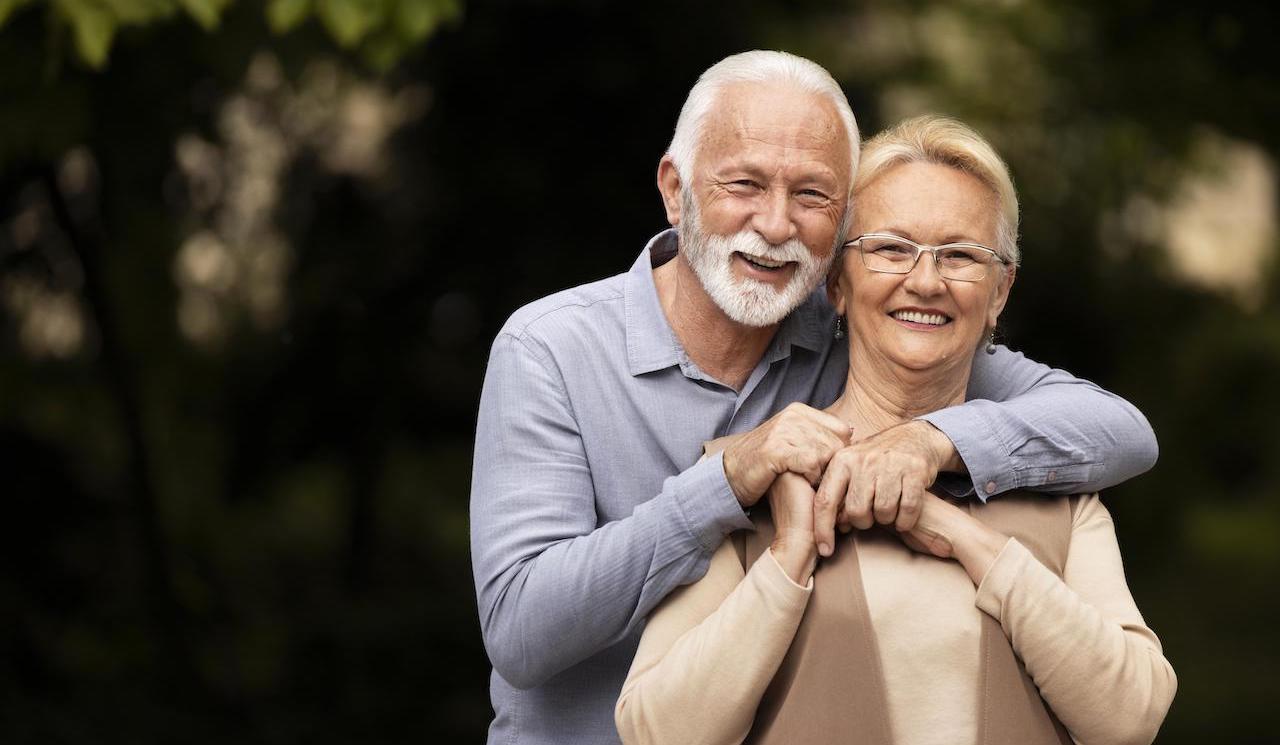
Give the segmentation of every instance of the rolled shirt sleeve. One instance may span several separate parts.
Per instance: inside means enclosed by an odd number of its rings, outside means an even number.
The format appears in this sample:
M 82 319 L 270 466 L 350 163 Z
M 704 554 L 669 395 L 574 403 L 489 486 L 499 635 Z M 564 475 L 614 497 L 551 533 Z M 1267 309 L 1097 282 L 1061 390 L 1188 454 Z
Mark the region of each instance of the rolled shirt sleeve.
M 974 493 L 984 501 L 993 495 L 1020 488 L 1059 494 L 1096 492 L 1151 469 L 1158 453 L 1155 435 L 1145 417 L 1129 402 L 1065 371 L 1043 365 L 1001 346 L 994 355 L 976 354 L 966 403 L 920 416 L 950 437 L 969 473 L 968 479 L 942 479 L 939 484 L 958 497 Z

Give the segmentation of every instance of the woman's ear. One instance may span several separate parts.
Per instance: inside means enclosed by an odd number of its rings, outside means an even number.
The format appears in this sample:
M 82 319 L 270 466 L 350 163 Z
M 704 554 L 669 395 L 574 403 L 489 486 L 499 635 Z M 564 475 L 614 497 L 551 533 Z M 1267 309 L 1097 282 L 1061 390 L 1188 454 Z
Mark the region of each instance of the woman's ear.
M 987 314 L 987 326 L 994 329 L 997 325 L 998 319 L 1007 302 L 1011 288 L 1016 277 L 1016 266 L 1009 264 L 1004 267 L 995 289 L 992 295 Z
M 826 284 L 827 297 L 837 315 L 844 316 L 846 312 L 846 307 L 848 292 L 848 288 L 844 286 L 843 272 L 839 270 L 840 259 L 837 260 L 828 276 Z
M 681 193 L 682 184 L 678 170 L 669 155 L 664 155 L 660 161 L 657 176 L 657 183 L 662 199 L 668 222 L 673 228 L 680 224 L 682 208 Z

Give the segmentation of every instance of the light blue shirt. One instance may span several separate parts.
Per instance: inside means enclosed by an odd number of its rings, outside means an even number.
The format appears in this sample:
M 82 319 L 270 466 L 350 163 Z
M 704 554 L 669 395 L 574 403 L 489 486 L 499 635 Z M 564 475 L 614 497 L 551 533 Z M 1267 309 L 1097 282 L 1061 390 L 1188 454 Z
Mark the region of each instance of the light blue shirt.
M 489 688 L 495 712 L 488 743 L 618 743 L 612 710 L 636 649 L 646 615 L 673 589 L 701 578 L 724 535 L 750 525 L 725 479 L 720 457 L 700 461 L 703 441 L 752 429 L 792 401 L 824 407 L 836 400 L 847 372 L 847 345 L 832 338 L 833 311 L 817 292 L 786 319 L 740 392 L 723 385 L 701 371 L 686 355 L 660 308 L 651 270 L 678 250 L 674 230 L 656 235 L 626 274 L 554 294 L 519 309 L 506 323 L 493 345 L 480 404 L 471 495 L 472 558 L 485 648 L 494 667 Z M 1156 440 L 1144 417 L 1129 403 L 1090 384 L 1000 347 L 996 355 L 977 354 L 966 404 L 926 416 L 954 441 L 980 497 L 1022 487 L 1061 493 L 1092 492 L 1147 470 L 1155 462 Z

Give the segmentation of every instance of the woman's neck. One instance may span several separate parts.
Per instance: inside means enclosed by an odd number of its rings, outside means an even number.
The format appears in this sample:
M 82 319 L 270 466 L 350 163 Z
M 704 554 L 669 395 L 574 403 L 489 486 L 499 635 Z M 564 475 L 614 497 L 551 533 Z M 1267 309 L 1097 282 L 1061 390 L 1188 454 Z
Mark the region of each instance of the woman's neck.
M 862 439 L 927 413 L 963 403 L 971 370 L 972 358 L 945 363 L 926 370 L 912 370 L 868 350 L 855 342 L 850 345 L 849 370 L 843 395 L 827 410 L 852 425 L 855 439 Z

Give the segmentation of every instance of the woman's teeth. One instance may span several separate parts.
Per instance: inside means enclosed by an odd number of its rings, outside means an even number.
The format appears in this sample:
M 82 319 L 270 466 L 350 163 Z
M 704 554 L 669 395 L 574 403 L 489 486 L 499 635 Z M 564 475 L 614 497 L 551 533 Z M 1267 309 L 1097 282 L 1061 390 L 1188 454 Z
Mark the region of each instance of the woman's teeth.
M 895 319 L 903 321 L 929 325 L 942 325 L 946 323 L 950 320 L 947 316 L 940 314 L 931 314 L 905 310 L 903 311 L 896 311 L 891 314 Z

